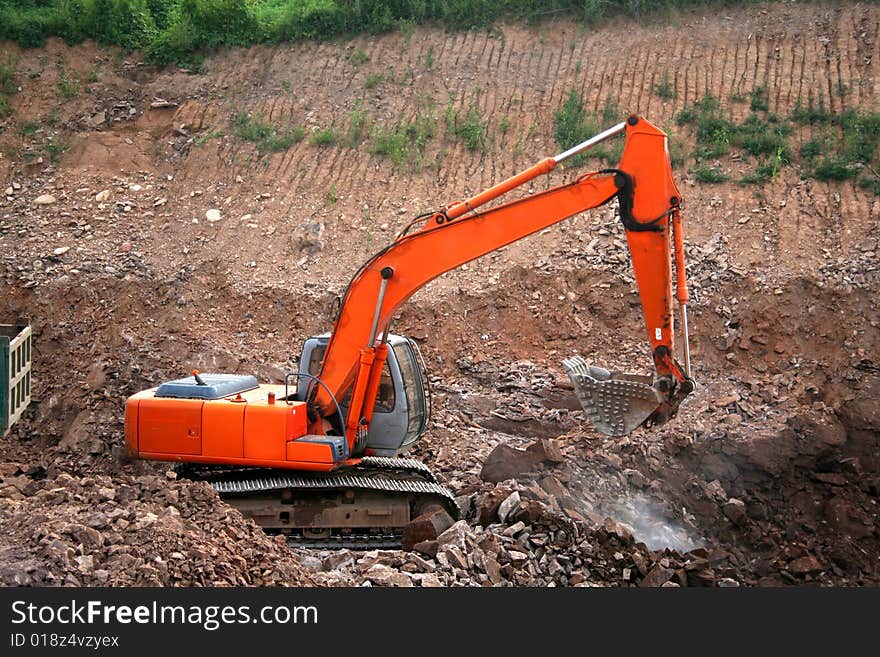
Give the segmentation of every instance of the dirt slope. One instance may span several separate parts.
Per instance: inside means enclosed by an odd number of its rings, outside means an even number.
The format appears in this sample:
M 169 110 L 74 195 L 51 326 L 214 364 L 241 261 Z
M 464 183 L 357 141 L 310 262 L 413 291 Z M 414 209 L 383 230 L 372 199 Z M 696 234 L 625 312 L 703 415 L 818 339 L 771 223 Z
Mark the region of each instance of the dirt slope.
M 836 111 L 847 105 L 877 110 L 878 7 L 869 3 L 779 3 L 711 14 L 683 14 L 645 26 L 623 21 L 588 31 L 566 21 L 461 34 L 427 30 L 345 42 L 230 51 L 209 57 L 202 72 L 156 71 L 132 56 L 90 45 L 21 51 L 9 45 L 19 87 L 1 144 L 0 263 L 4 286 L 0 318 L 28 315 L 35 327 L 35 408 L 0 444 L 7 493 L 4 583 L 117 583 L 108 536 L 128 536 L 110 519 L 90 567 L 70 559 L 91 553 L 71 531 L 57 526 L 54 536 L 36 535 L 28 519 L 61 497 L 36 493 L 63 487 L 89 504 L 93 476 L 140 491 L 124 520 L 137 525 L 146 512 L 165 520 L 181 507 L 165 538 L 145 552 L 136 533 L 128 550 L 145 564 L 213 541 L 197 524 L 216 512 L 235 532 L 231 545 L 251 550 L 254 533 L 247 522 L 230 518 L 216 498 L 200 511 L 150 493 L 163 467 L 120 460 L 122 403 L 128 394 L 193 368 L 254 372 L 275 380 L 291 365 L 303 337 L 329 327 L 328 306 L 363 260 L 393 238 L 416 214 L 475 192 L 559 150 L 552 137 L 552 114 L 574 88 L 599 112 L 610 103 L 644 116 L 677 137 L 674 115 L 709 92 L 724 100 L 766 86 L 770 110 L 784 117 L 812 96 Z M 434 374 L 437 403 L 434 428 L 414 453 L 440 471 L 457 494 L 479 498 L 481 462 L 497 443 L 525 445 L 536 437 L 564 437 L 565 454 L 581 472 L 587 501 L 598 516 L 621 514 L 619 500 L 644 496 L 703 543 L 733 555 L 732 573 L 743 584 L 878 582 L 878 310 L 878 196 L 853 184 L 815 182 L 789 167 L 763 187 L 699 184 L 684 170 L 676 171 L 685 200 L 693 299 L 694 363 L 700 388 L 673 426 L 611 442 L 588 429 L 566 388 L 560 359 L 577 352 L 600 364 L 644 370 L 648 361 L 631 273 L 618 259 L 621 230 L 612 207 L 578 217 L 434 281 L 401 314 L 395 328 L 420 340 Z M 421 169 L 400 168 L 370 149 L 369 129 L 346 140 L 353 117 L 363 114 L 375 128 L 419 115 L 434 115 L 437 134 L 426 143 Z M 234 117 L 244 111 L 286 129 L 305 127 L 306 138 L 281 152 L 263 154 L 235 132 Z M 260 548 L 284 565 L 280 576 L 262 578 L 253 553 L 227 572 L 229 583 L 311 582 L 293 557 L 268 541 Z M 485 150 L 469 151 L 444 120 L 475 105 L 484 123 Z M 146 569 L 142 582 L 191 583 L 188 573 Z M 342 144 L 312 145 L 311 130 L 338 129 Z M 675 96 L 664 101 L 654 90 L 666 78 Z M 35 563 L 28 575 L 12 566 L 29 554 Z M 322 581 L 358 582 L 356 569 Z M 46 143 L 66 144 L 56 163 Z M 534 186 L 555 184 L 573 174 L 568 170 Z M 169 480 L 168 487 L 188 499 L 187 486 Z M 608 493 L 589 503 L 590 490 Z

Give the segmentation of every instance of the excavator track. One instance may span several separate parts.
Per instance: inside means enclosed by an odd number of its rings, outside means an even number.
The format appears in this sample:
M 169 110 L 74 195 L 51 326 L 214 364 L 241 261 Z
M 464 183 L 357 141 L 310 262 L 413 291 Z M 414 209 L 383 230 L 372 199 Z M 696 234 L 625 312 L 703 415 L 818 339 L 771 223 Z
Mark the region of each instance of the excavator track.
M 399 547 L 403 527 L 416 516 L 432 507 L 441 507 L 457 519 L 459 511 L 454 498 L 424 463 L 411 459 L 380 457 L 364 457 L 359 465 L 332 472 L 304 472 L 240 467 L 187 465 L 179 470 L 180 476 L 209 483 L 224 500 L 252 519 L 267 532 L 287 535 L 290 546 L 332 549 L 370 549 Z

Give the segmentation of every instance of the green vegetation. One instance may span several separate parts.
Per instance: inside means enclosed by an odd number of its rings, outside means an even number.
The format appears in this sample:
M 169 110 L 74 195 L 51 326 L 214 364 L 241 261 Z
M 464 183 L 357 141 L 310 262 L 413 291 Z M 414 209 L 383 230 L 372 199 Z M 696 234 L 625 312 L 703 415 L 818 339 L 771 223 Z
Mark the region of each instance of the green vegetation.
M 678 169 L 685 165 L 687 157 L 686 151 L 680 140 L 671 135 L 671 131 L 667 129 L 668 130 L 663 130 L 669 135 L 668 140 L 668 145 L 670 161 L 671 164 L 674 169 Z
M 59 96 L 64 100 L 70 100 L 76 97 L 79 93 L 79 82 L 75 74 L 73 78 L 68 77 L 67 73 L 64 69 L 60 69 L 58 87 Z
M 676 93 L 669 76 L 668 71 L 664 71 L 660 81 L 654 85 L 653 90 L 657 96 L 664 100 L 672 100 L 676 97 Z
M 826 110 L 824 103 L 824 99 L 820 97 L 816 103 L 811 94 L 808 100 L 807 106 L 805 107 L 799 103 L 794 108 L 791 118 L 797 123 L 804 125 L 821 125 L 833 123 L 835 119 L 834 114 Z
M 360 48 L 356 48 L 349 56 L 349 60 L 357 66 L 360 66 L 369 62 L 370 60 L 369 56 Z
M 733 122 L 721 108 L 718 99 L 710 95 L 705 96 L 692 106 L 681 111 L 675 119 L 680 126 L 693 125 L 697 145 L 692 155 L 697 164 L 726 155 L 733 146 L 758 160 L 756 169 L 744 176 L 741 182 L 754 184 L 764 182 L 775 176 L 782 166 L 792 163 L 792 152 L 787 140 L 791 132 L 790 126 L 782 122 L 774 115 L 766 112 L 766 92 L 761 87 L 752 92 L 750 108 L 754 111 L 740 123 Z M 702 182 L 722 182 L 713 178 L 713 173 L 704 171 L 705 167 L 698 166 L 694 173 Z M 763 117 L 755 113 L 755 108 L 765 108 Z
M 367 2 L 344 0 L 0 0 L 0 37 L 12 40 L 25 47 L 40 46 L 49 36 L 58 36 L 73 44 L 87 38 L 129 49 L 142 48 L 152 60 L 160 64 L 176 63 L 188 66 L 197 65 L 201 54 L 223 46 L 241 46 L 264 42 L 282 42 L 309 39 L 331 39 L 342 35 L 375 34 L 398 29 L 406 41 L 417 24 L 439 24 L 452 29 L 487 28 L 497 21 L 515 19 L 536 22 L 548 17 L 568 16 L 585 24 L 594 24 L 615 16 L 642 17 L 653 12 L 663 12 L 678 8 L 729 5 L 731 0 L 680 0 L 612 2 L 608 0 L 454 0 L 448 2 L 416 2 L 396 0 L 374 0 Z M 430 52 L 426 62 L 426 69 L 434 62 Z
M 375 73 L 371 74 L 367 74 L 364 85 L 366 89 L 370 90 L 376 88 L 384 79 L 384 75 L 380 73 Z
M 309 143 L 316 146 L 329 146 L 336 145 L 340 140 L 338 132 L 332 126 L 328 128 L 314 130 L 309 137 Z
M 753 114 L 734 128 L 734 143 L 742 148 L 748 153 L 756 157 L 772 157 L 787 165 L 791 162 L 791 151 L 786 139 L 792 130 L 788 126 L 773 120 L 773 116 L 764 121 Z
M 21 136 L 33 136 L 37 131 L 40 127 L 40 123 L 37 121 L 26 121 L 20 126 L 18 131 Z
M 483 122 L 479 107 L 473 103 L 463 117 L 459 109 L 450 104 L 447 109 L 445 118 L 447 131 L 461 139 L 469 150 L 486 152 L 487 148 L 486 132 L 487 128 L 487 122 Z
M 48 156 L 53 164 L 57 164 L 62 153 L 67 150 L 68 144 L 61 140 L 49 140 L 43 147 L 43 149 Z
M 581 96 L 576 91 L 572 90 L 561 108 L 553 112 L 554 134 L 555 140 L 560 147 L 566 149 L 580 143 L 599 132 L 599 125 L 594 116 L 589 114 L 585 108 Z M 578 166 L 586 161 L 588 155 L 580 154 L 569 160 L 569 166 Z
M 880 184 L 877 171 L 880 166 L 878 159 L 878 144 L 880 144 L 880 113 L 874 112 L 861 113 L 855 110 L 849 110 L 836 117 L 835 133 L 839 136 L 832 140 L 825 139 L 824 146 L 809 142 L 804 145 L 814 164 L 811 174 L 819 180 L 842 180 L 859 178 L 859 182 L 862 187 L 876 190 Z
M 297 140 L 295 131 L 282 130 L 268 123 L 262 121 L 247 112 L 240 112 L 235 115 L 233 122 L 235 129 L 235 134 L 238 138 L 255 143 L 260 154 L 283 151 L 289 149 L 293 143 L 302 140 L 302 133 Z
M 389 157 L 398 169 L 406 167 L 413 171 L 419 171 L 424 164 L 424 156 L 428 141 L 436 135 L 437 127 L 437 120 L 432 108 L 426 106 L 412 119 L 401 121 L 392 126 L 376 126 L 373 131 L 372 142 L 370 149 L 371 153 Z
M 349 122 L 349 126 L 344 139 L 344 145 L 352 148 L 356 147 L 365 140 L 368 135 L 370 123 L 370 119 L 367 113 L 363 109 L 359 100 L 350 116 Z
M 749 94 L 751 114 L 737 124 L 721 107 L 717 99 L 709 95 L 681 111 L 675 119 L 679 126 L 693 126 L 696 146 L 691 155 L 697 166 L 693 172 L 702 182 L 718 182 L 712 170 L 704 166 L 703 162 L 727 155 L 732 147 L 741 150 L 745 162 L 754 161 L 755 166 L 740 179 L 742 184 L 762 184 L 775 177 L 783 167 L 798 162 L 803 175 L 826 181 L 856 180 L 861 187 L 880 193 L 880 112 L 849 109 L 836 113 L 827 109 L 821 97 L 816 101 L 811 95 L 806 103 L 797 105 L 788 119 L 783 119 L 768 111 L 769 104 L 766 89 L 760 86 Z M 790 143 L 794 124 L 813 127 L 813 134 L 796 149 Z
M 801 145 L 800 151 L 806 173 L 820 180 L 833 180 L 840 181 L 858 178 L 860 186 L 876 191 L 880 190 L 880 178 L 877 173 L 880 168 L 880 154 L 877 149 L 880 144 L 880 112 L 862 112 L 851 108 L 838 115 L 826 110 L 823 102 L 814 103 L 811 97 L 806 107 L 797 106 L 792 114 L 792 120 L 805 125 L 822 126 L 821 131 Z
M 215 139 L 223 137 L 224 135 L 223 131 L 213 130 L 209 130 L 199 135 L 195 140 L 195 145 L 199 147 Z
M 753 90 L 750 95 L 750 108 L 752 112 L 765 112 L 769 110 L 769 99 L 767 90 L 765 86 L 760 86 Z
M 8 57 L 5 62 L 0 63 L 0 119 L 4 118 L 10 115 L 12 111 L 8 101 L 8 96 L 17 92 L 17 86 L 15 82 L 15 61 Z
M 609 99 L 599 113 L 587 111 L 580 95 L 572 89 L 561 108 L 553 112 L 554 138 L 560 148 L 568 149 L 582 142 L 623 119 L 623 113 L 615 101 Z M 601 146 L 596 146 L 586 153 L 577 155 L 566 162 L 570 166 L 579 166 L 585 163 L 589 157 L 614 164 L 619 161 L 623 146 L 623 139 L 618 139 Z
M 797 163 L 803 175 L 822 180 L 854 180 L 863 188 L 880 192 L 880 113 L 850 109 L 837 113 L 827 111 L 821 99 L 797 106 L 788 120 L 769 112 L 769 97 L 765 87 L 757 87 L 746 96 L 739 97 L 740 103 L 749 100 L 750 114 L 737 122 L 713 95 L 707 95 L 679 112 L 675 119 L 678 126 L 692 128 L 695 144 L 694 150 L 687 154 L 681 143 L 682 133 L 669 140 L 670 161 L 675 169 L 693 160 L 692 173 L 699 182 L 720 183 L 730 179 L 714 161 L 735 151 L 735 155 L 750 168 L 738 179 L 741 184 L 763 184 L 776 177 L 785 166 Z M 624 118 L 616 103 L 609 98 L 600 112 L 588 112 L 580 95 L 571 90 L 560 108 L 553 113 L 554 137 L 559 147 L 567 149 L 595 135 L 602 129 Z M 589 156 L 612 164 L 619 160 L 622 144 L 616 141 L 575 157 L 570 161 L 573 166 L 582 165 Z M 821 132 L 812 136 L 797 148 L 792 144 L 793 124 L 816 126 Z
M 694 174 L 698 181 L 705 183 L 720 183 L 728 181 L 730 178 L 717 168 L 705 166 L 699 166 L 694 170 Z

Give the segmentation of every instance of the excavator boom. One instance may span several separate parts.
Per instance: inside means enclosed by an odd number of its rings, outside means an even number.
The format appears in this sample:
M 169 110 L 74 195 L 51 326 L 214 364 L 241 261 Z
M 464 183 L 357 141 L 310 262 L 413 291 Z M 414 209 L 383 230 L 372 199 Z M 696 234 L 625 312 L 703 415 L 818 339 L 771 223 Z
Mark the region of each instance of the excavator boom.
M 408 298 L 435 277 L 579 213 L 618 198 L 658 379 L 648 386 L 643 380 L 628 380 L 626 385 L 605 382 L 612 379 L 570 360 L 566 364 L 585 409 L 600 429 L 612 434 L 625 433 L 649 420 L 658 424 L 674 414 L 682 397 L 694 388 L 687 368 L 681 369 L 674 359 L 674 337 L 671 237 L 674 225 L 679 302 L 683 310 L 687 301 L 679 195 L 672 176 L 665 134 L 642 118 L 634 117 L 555 157 L 545 159 L 525 171 L 465 201 L 453 203 L 426 216 L 361 267 L 344 294 L 318 376 L 324 385 L 314 389 L 312 400 L 322 418 L 333 417 L 337 410 L 334 402 L 353 386 L 345 432 L 351 451 L 358 452 L 358 441 L 369 427 L 378 369 L 384 361 L 379 336 L 387 333 L 391 317 Z M 476 208 L 556 167 L 560 162 L 622 131 L 627 135 L 619 167 L 586 174 L 575 181 L 481 211 Z M 640 407 L 622 424 L 618 405 L 636 404 Z M 312 431 L 320 432 L 320 424 L 315 421 Z M 645 415 L 646 399 L 651 410 Z

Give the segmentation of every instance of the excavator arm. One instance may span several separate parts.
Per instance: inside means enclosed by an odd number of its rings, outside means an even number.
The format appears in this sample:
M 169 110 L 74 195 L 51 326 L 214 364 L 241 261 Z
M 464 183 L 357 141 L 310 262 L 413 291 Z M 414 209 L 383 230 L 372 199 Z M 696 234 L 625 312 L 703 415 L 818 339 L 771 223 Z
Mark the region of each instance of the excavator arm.
M 645 120 L 636 116 L 555 157 L 548 157 L 523 172 L 467 200 L 456 202 L 419 218 L 421 225 L 412 225 L 359 269 L 344 294 L 317 378 L 324 384 L 310 390 L 310 433 L 325 433 L 328 421 L 338 415 L 335 401 L 352 389 L 344 433 L 354 455 L 367 433 L 387 352 L 386 338 L 390 321 L 399 307 L 425 284 L 440 275 L 581 212 L 618 199 L 642 306 L 657 375 L 650 387 L 637 377 L 621 380 L 576 358 L 564 363 L 589 416 L 605 433 L 620 434 L 630 431 L 634 424 L 660 424 L 674 415 L 682 399 L 694 389 L 689 370 L 686 315 L 687 293 L 684 264 L 680 197 L 673 180 L 665 134 Z M 626 144 L 618 167 L 587 174 L 572 182 L 477 212 L 477 208 L 555 168 L 560 162 L 624 131 Z M 682 313 L 684 336 L 684 368 L 675 361 L 672 270 L 673 250 L 675 255 L 678 299 Z M 620 399 L 643 408 L 624 423 L 612 408 Z

